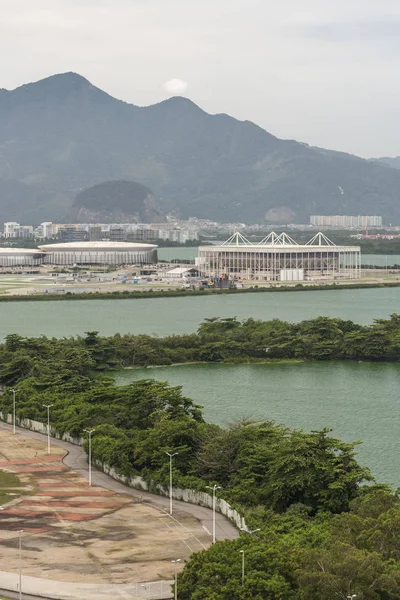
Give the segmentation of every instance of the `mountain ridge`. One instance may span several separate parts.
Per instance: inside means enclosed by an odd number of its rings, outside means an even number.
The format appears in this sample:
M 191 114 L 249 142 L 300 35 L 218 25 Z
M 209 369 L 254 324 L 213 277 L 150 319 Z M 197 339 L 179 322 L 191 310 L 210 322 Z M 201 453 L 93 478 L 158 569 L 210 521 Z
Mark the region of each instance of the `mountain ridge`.
M 26 210 L 26 190 L 15 193 L 14 200 L 5 202 L 1 188 L 13 181 L 31 189 L 32 205 L 28 211 L 30 218 L 39 219 L 45 209 L 50 220 L 68 215 L 75 197 L 82 190 L 107 181 L 135 181 L 152 190 L 162 211 L 183 218 L 194 216 L 220 221 L 261 222 L 308 222 L 309 214 L 381 214 L 386 221 L 400 221 L 399 191 L 400 187 L 400 172 L 347 153 L 318 148 L 293 140 L 281 140 L 251 121 L 240 121 L 224 113 L 210 115 L 188 98 L 179 96 L 166 99 L 154 105 L 142 107 L 119 100 L 93 85 L 81 75 L 71 72 L 56 75 L 10 90 L 0 90 L 0 220 L 23 220 Z

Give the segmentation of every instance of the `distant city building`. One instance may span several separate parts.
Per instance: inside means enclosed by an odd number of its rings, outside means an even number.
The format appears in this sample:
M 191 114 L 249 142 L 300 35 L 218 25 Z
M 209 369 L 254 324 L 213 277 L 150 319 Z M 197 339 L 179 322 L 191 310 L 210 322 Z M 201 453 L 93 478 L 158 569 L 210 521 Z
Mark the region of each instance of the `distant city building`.
M 310 218 L 310 225 L 317 227 L 340 227 L 344 228 L 351 227 L 382 227 L 382 216 L 359 216 L 337 215 L 333 215 L 329 216 L 325 215 L 312 215 Z
M 110 241 L 124 241 L 126 238 L 126 232 L 124 228 L 120 227 L 113 226 L 112 228 L 111 226 L 109 233 L 109 237 Z
M 5 222 L 4 225 L 4 234 L 3 234 L 5 238 L 17 238 L 21 239 L 32 238 L 34 230 L 32 226 L 23 226 L 16 222 Z
M 5 223 L 4 224 L 4 237 L 9 238 L 13 238 L 17 237 L 16 234 L 16 230 L 20 228 L 20 224 L 16 222 L 7 222 Z
M 58 229 L 58 239 L 62 242 L 66 243 L 70 242 L 87 241 L 89 236 L 87 231 L 78 229 L 74 227 L 63 227 Z
M 98 225 L 92 226 L 92 224 L 89 228 L 89 237 L 90 241 L 101 241 L 103 236 L 102 226 Z
M 160 238 L 159 230 L 153 229 L 142 228 L 140 229 L 133 230 L 127 234 L 127 239 L 130 241 L 154 241 Z
M 54 234 L 53 222 L 42 222 L 34 231 L 34 236 L 37 238 L 45 239 L 46 238 L 52 238 Z

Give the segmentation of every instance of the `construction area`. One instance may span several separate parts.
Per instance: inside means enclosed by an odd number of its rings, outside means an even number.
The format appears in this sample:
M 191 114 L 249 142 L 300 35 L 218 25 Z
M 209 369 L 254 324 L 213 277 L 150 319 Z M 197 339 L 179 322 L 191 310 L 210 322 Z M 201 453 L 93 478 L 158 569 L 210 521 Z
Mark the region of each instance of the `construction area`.
M 67 584 L 131 584 L 142 592 L 137 596 L 145 597 L 149 587 L 163 581 L 169 590 L 177 564 L 172 562 L 180 558 L 179 569 L 192 553 L 207 548 L 211 542 L 210 535 L 195 517 L 176 508 L 172 517 L 165 511 L 150 505 L 137 491 L 137 495 L 118 493 L 94 485 L 90 487 L 86 478 L 66 466 L 63 461 L 66 451 L 54 443 L 48 456 L 46 439 L 35 439 L 7 430 L 0 429 L 0 504 L 0 562 L 3 572 L 19 574 L 19 542 L 21 546 L 23 576 L 39 578 Z

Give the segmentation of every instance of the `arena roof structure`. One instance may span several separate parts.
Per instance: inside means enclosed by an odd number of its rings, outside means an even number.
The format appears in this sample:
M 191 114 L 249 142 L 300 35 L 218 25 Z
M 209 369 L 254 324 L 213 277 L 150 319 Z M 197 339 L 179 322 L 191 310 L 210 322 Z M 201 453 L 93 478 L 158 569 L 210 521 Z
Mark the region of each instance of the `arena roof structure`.
M 272 232 L 258 243 L 253 243 L 237 231 L 225 242 L 217 246 L 200 247 L 196 263 L 203 275 L 210 277 L 222 277 L 227 276 L 233 279 L 252 281 L 262 280 L 267 281 L 321 281 L 341 279 L 359 279 L 361 270 L 361 257 L 360 246 L 338 246 L 320 232 L 305 244 L 299 244 L 286 233 L 277 234 Z
M 152 244 L 110 241 L 83 242 L 79 242 L 60 243 L 45 245 L 39 247 L 44 254 L 44 262 L 48 264 L 69 266 L 73 265 L 134 265 L 153 264 L 157 262 L 157 246 Z
M 114 252 L 123 251 L 121 252 L 144 250 L 149 250 L 156 249 L 157 245 L 142 243 L 111 241 L 79 241 L 73 242 L 59 243 L 39 246 L 40 250 L 47 252 L 56 251 L 72 251 L 79 252 L 81 251 Z

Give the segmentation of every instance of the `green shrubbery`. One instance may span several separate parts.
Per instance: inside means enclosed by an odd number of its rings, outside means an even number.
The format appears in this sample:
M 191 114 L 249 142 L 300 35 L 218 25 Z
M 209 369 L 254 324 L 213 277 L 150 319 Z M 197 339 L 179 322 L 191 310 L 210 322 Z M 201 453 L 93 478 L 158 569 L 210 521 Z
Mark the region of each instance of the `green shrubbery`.
M 369 327 L 358 326 L 347 320 L 320 318 L 293 325 L 280 321 L 261 322 L 250 319 L 241 323 L 234 319 L 208 319 L 201 325 L 197 334 L 159 338 L 117 335 L 103 339 L 95 332 L 88 332 L 85 337 L 65 339 L 32 338 L 10 335 L 0 347 L 0 383 L 8 387 L 1 399 L 1 411 L 8 414 L 12 409 L 11 385 L 17 390 L 17 417 L 46 421 L 46 410 L 42 404 L 51 404 L 51 424 L 60 432 L 80 436 L 85 428 L 96 427 L 92 446 L 93 458 L 111 466 L 126 476 L 141 475 L 145 480 L 167 485 L 169 477 L 168 451 L 178 452 L 174 459 L 174 481 L 176 485 L 206 491 L 206 485 L 219 484 L 223 497 L 244 514 L 250 527 L 262 529 L 255 535 L 244 534 L 236 541 L 219 543 L 208 551 L 194 555 L 179 578 L 180 599 L 221 599 L 328 600 L 356 593 L 358 600 L 398 600 L 400 593 L 400 508 L 398 496 L 385 487 L 374 485 L 368 469 L 362 468 L 356 460 L 356 444 L 345 443 L 331 437 L 328 429 L 309 433 L 289 429 L 270 421 L 258 422 L 243 420 L 222 428 L 204 421 L 200 407 L 181 394 L 181 389 L 161 382 L 144 380 L 119 388 L 104 372 L 124 365 L 165 364 L 190 360 L 255 360 L 263 357 L 316 359 L 351 358 L 398 360 L 400 344 L 400 316 L 394 315 L 388 320 L 379 320 Z M 245 586 L 241 586 L 241 557 L 239 550 L 245 550 L 246 564 Z

